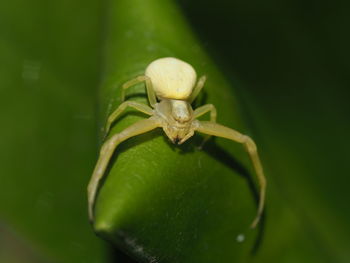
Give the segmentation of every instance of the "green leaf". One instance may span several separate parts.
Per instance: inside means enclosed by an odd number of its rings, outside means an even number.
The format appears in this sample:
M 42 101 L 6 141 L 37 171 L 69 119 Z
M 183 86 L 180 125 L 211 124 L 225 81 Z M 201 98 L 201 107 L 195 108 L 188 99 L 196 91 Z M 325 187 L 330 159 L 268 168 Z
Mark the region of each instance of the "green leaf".
M 258 237 L 257 230 L 249 229 L 256 212 L 255 198 L 256 191 L 253 185 L 253 171 L 247 154 L 241 145 L 221 139 L 212 140 L 201 150 L 197 149 L 203 138 L 197 135 L 180 147 L 172 145 L 164 135 L 163 130 L 159 129 L 152 132 L 135 137 L 121 144 L 117 149 L 108 174 L 97 198 L 95 229 L 100 235 L 116 244 L 133 257 L 143 262 L 236 262 L 248 257 Z M 102 127 L 107 117 L 121 102 L 120 97 L 121 87 L 123 83 L 143 73 L 147 65 L 154 60 L 161 57 L 177 57 L 193 65 L 199 75 L 207 75 L 208 79 L 204 91 L 205 98 L 201 102 L 212 103 L 217 106 L 219 123 L 247 132 L 240 116 L 237 100 L 228 82 L 220 72 L 219 68 L 211 61 L 202 48 L 202 43 L 196 39 L 178 8 L 172 1 L 156 0 L 149 1 L 133 0 L 122 0 L 111 3 L 109 12 L 105 59 L 105 71 L 100 99 Z M 129 110 L 114 126 L 111 134 L 115 134 L 136 121 L 146 117 Z M 140 84 L 128 92 L 130 99 L 147 103 L 144 86 Z M 236 241 L 244 236 L 244 242 Z
M 255 214 L 253 172 L 248 157 L 240 145 L 221 139 L 212 139 L 201 152 L 197 148 L 203 138 L 197 135 L 181 147 L 173 146 L 160 130 L 139 136 L 122 144 L 117 150 L 109 174 L 101 188 L 96 207 L 97 219 L 95 227 L 103 237 L 143 263 L 157 259 L 162 262 L 349 262 L 350 213 L 348 188 L 349 182 L 349 112 L 348 102 L 349 42 L 346 38 L 349 26 L 348 4 L 337 1 L 329 2 L 281 1 L 152 1 L 80 1 L 13 0 L 0 2 L 0 123 L 0 262 L 108 262 L 112 259 L 125 263 L 131 260 L 119 255 L 111 255 L 105 242 L 95 236 L 87 220 L 86 187 L 96 160 L 96 121 L 102 127 L 108 114 L 120 104 L 120 86 L 126 81 L 142 73 L 149 62 L 161 56 L 175 56 L 192 64 L 199 75 L 207 74 L 208 81 L 200 98 L 195 104 L 213 103 L 218 107 L 218 122 L 253 136 L 257 143 L 268 180 L 266 221 L 257 231 L 247 229 Z M 145 116 L 129 110 L 114 127 L 112 133 L 119 131 Z M 130 90 L 128 99 L 146 102 L 143 84 Z M 103 87 L 96 96 L 101 71 Z M 245 242 L 237 243 L 242 233 Z M 100 111 L 98 117 L 95 112 L 97 104 Z

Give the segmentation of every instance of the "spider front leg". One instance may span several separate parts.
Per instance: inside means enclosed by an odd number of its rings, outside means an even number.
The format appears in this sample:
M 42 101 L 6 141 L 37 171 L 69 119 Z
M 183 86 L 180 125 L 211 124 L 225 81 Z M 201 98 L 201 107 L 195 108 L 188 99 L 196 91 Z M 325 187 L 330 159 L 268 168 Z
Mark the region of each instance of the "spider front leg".
M 210 122 L 216 123 L 217 112 L 215 106 L 211 104 L 207 104 L 195 109 L 193 114 L 195 119 L 196 119 L 205 114 L 208 112 L 210 112 Z M 199 147 L 199 149 L 201 149 L 205 143 L 209 140 L 211 136 L 209 135 L 207 135 Z
M 242 143 L 245 147 L 249 155 L 256 173 L 260 187 L 260 192 L 259 203 L 258 207 L 257 214 L 250 228 L 255 228 L 259 221 L 263 212 L 264 208 L 265 199 L 266 183 L 266 179 L 264 175 L 263 170 L 258 154 L 256 145 L 252 139 L 248 136 L 242 134 L 234 130 L 216 123 L 210 122 L 202 122 L 198 121 L 197 127 L 195 128 L 198 132 L 210 135 L 226 138 L 239 143 Z
M 93 214 L 93 209 L 97 191 L 98 189 L 99 183 L 104 175 L 110 160 L 117 146 L 122 142 L 130 138 L 147 132 L 156 128 L 160 126 L 159 123 L 155 117 L 150 117 L 149 119 L 141 120 L 133 124 L 121 132 L 114 135 L 108 140 L 105 142 L 101 148 L 100 155 L 94 170 L 88 186 L 88 206 L 89 218 L 92 223 L 94 219 Z
M 105 129 L 105 137 L 107 136 L 111 126 L 113 123 L 119 116 L 127 107 L 131 107 L 150 116 L 153 115 L 154 111 L 153 109 L 148 106 L 147 105 L 132 101 L 125 101 L 127 102 L 123 102 L 108 118 Z

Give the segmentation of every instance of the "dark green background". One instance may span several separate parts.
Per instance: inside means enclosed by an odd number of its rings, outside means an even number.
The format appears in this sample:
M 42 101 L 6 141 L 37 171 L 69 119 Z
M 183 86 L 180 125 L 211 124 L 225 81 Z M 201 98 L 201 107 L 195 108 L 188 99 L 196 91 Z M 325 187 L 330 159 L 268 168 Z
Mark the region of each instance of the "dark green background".
M 288 1 L 179 1 L 180 6 L 203 46 L 230 82 L 241 105 L 242 117 L 258 142 L 271 188 L 268 195 L 268 222 L 258 254 L 251 260 L 259 262 L 348 262 L 350 258 L 350 216 L 348 187 L 349 183 L 349 113 L 349 65 L 350 57 L 348 31 L 350 24 L 348 13 L 349 3 L 340 1 Z M 106 16 L 111 9 L 111 1 L 33 1 L 15 0 L 0 3 L 0 163 L 0 262 L 122 262 L 120 254 L 112 255 L 107 244 L 96 237 L 87 221 L 85 189 L 95 162 L 98 143 L 98 90 L 101 74 L 105 69 L 103 54 L 109 25 Z

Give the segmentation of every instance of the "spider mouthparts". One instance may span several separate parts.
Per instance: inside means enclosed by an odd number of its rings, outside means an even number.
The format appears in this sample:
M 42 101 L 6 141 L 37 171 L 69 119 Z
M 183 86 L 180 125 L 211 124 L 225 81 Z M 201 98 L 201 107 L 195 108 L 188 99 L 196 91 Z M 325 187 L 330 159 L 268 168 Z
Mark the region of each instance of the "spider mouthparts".
M 173 141 L 174 144 L 179 144 L 180 140 L 181 141 L 179 137 L 176 137 Z

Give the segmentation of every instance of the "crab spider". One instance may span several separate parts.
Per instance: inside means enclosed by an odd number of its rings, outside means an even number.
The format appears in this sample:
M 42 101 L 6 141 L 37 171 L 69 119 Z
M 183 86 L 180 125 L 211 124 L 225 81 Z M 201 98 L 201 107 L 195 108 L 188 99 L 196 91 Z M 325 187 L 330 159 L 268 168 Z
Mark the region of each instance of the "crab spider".
M 196 84 L 196 72 L 190 64 L 175 58 L 166 57 L 158 59 L 149 64 L 145 71 L 145 75 L 137 77 L 125 83 L 122 88 L 122 103 L 109 117 L 106 125 L 105 132 L 107 135 L 113 123 L 127 107 L 133 108 L 150 116 L 148 119 L 141 120 L 131 125 L 119 133 L 115 134 L 102 145 L 99 157 L 88 186 L 88 208 L 90 221 L 94 221 L 93 210 L 96 195 L 99 183 L 105 172 L 109 162 L 117 146 L 122 142 L 130 138 L 150 131 L 157 128 L 162 128 L 169 139 L 175 144 L 181 144 L 191 137 L 195 131 L 211 136 L 216 136 L 226 138 L 244 145 L 251 159 L 260 187 L 260 193 L 257 214 L 251 226 L 253 229 L 258 224 L 264 208 L 266 181 L 254 141 L 249 137 L 234 130 L 216 123 L 216 109 L 212 104 L 208 104 L 193 110 L 191 104 L 204 86 L 206 77 L 202 76 Z M 125 97 L 125 90 L 141 82 L 145 82 L 150 106 L 132 101 L 124 101 Z M 210 111 L 210 121 L 200 121 L 196 119 Z

